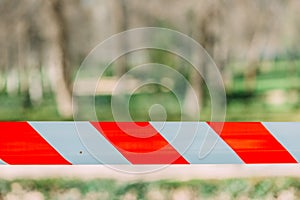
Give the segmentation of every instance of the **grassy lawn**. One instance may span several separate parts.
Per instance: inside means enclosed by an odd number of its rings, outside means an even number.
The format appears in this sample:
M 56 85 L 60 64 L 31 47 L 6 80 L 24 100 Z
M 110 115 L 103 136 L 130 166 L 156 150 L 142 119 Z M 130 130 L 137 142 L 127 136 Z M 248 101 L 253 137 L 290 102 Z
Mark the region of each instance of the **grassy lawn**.
M 299 188 L 300 190 L 300 179 L 286 177 L 284 178 L 279 178 L 259 179 L 255 178 L 239 179 L 211 180 L 192 180 L 186 181 L 164 180 L 148 182 L 143 181 L 125 182 L 118 182 L 114 180 L 104 179 L 85 180 L 73 179 L 34 179 L 0 180 L 0 199 L 14 196 L 16 198 L 24 198 L 26 195 L 36 199 L 138 199 L 142 200 L 151 199 L 177 199 L 181 196 L 187 199 L 278 199 L 296 199 L 300 197 Z
M 260 62 L 253 91 L 247 92 L 245 86 L 245 79 L 243 75 L 245 68 L 242 63 L 232 63 L 229 67 L 233 68 L 233 83 L 231 87 L 227 89 L 227 104 L 226 121 L 300 121 L 300 60 L 291 61 L 287 60 L 280 60 L 275 62 L 269 61 Z M 19 95 L 10 96 L 2 92 L 0 95 L 0 121 L 6 121 L 35 120 L 51 120 L 55 121 L 68 120 L 73 120 L 72 118 L 68 119 L 64 119 L 60 117 L 57 111 L 53 95 L 48 93 L 44 95 L 44 99 L 41 104 L 29 107 L 24 106 L 26 103 L 25 98 Z M 181 120 L 181 112 L 179 103 L 173 93 L 163 92 L 158 93 L 143 93 L 133 94 L 130 98 L 128 109 L 133 120 L 138 121 L 149 121 L 150 119 L 148 111 L 153 104 L 160 104 L 165 108 L 167 115 L 167 120 L 172 121 L 177 121 Z M 95 109 L 98 121 L 114 121 L 111 109 L 111 96 L 107 95 L 95 96 Z M 209 104 L 209 98 L 208 96 L 200 114 L 200 121 L 210 121 L 211 108 Z M 284 102 L 279 104 L 273 104 L 266 100 L 269 93 L 279 91 L 279 95 L 275 96 L 269 95 L 269 99 L 284 98 Z M 81 110 L 85 110 L 84 103 L 79 104 Z
M 14 96 L 8 96 L 7 94 L 1 93 L 0 96 L 0 120 L 3 121 L 22 121 L 31 120 L 33 121 L 38 120 L 36 121 L 45 120 L 63 120 L 58 114 L 53 96 L 49 94 L 46 94 L 42 103 L 33 107 L 29 107 L 25 108 L 23 105 L 24 99 L 23 100 L 24 97 L 18 95 Z
M 296 105 L 287 104 L 280 106 L 268 105 L 259 97 L 243 98 L 245 97 L 231 98 L 227 98 L 227 107 L 226 120 L 229 121 L 300 121 L 300 108 Z M 56 109 L 55 102 L 53 96 L 49 94 L 46 95 L 44 101 L 39 105 L 33 107 L 25 108 L 22 105 L 22 97 L 18 96 L 8 96 L 5 94 L 0 94 L 0 121 L 24 121 L 28 120 L 33 121 L 42 121 L 47 120 L 51 121 L 72 120 L 74 119 L 64 119 L 60 117 Z M 175 97 L 167 93 L 163 94 L 141 94 L 133 95 L 130 100 L 129 108 L 132 119 L 136 121 L 146 121 L 150 120 L 148 113 L 149 108 L 154 104 L 160 104 L 164 106 L 168 115 L 167 120 L 172 121 L 179 121 L 180 119 L 181 113 L 179 104 Z M 110 96 L 97 96 L 95 99 L 97 117 L 99 121 L 110 121 L 114 120 L 111 110 L 110 102 L 111 98 Z M 210 121 L 210 113 L 211 109 L 210 106 L 205 106 L 201 113 L 200 121 Z

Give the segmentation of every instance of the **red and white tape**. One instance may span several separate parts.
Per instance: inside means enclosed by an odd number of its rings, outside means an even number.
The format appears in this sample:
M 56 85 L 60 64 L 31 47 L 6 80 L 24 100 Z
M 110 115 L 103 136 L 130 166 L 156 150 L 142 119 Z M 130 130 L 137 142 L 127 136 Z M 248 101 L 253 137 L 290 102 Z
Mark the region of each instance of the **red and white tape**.
M 298 163 L 300 159 L 300 123 L 296 122 L 228 122 L 222 123 L 196 122 L 80 122 L 0 122 L 0 164 L 24 165 L 45 164 L 49 165 L 89 164 L 220 164 L 262 164 L 285 163 Z M 204 143 L 212 144 L 206 156 L 199 156 L 199 152 Z M 197 129 L 190 128 L 196 125 Z M 222 129 L 217 128 L 221 125 Z

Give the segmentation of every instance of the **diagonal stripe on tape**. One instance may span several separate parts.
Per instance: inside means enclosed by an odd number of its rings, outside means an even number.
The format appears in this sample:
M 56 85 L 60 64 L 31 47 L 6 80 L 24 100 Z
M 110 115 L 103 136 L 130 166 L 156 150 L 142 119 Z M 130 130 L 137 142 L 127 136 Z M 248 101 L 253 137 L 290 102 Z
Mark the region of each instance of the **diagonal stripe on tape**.
M 222 131 L 218 133 L 222 139 L 235 151 L 244 162 L 248 164 L 271 163 L 295 163 L 297 162 L 289 153 L 272 135 L 260 122 L 245 122 L 241 123 L 237 122 L 225 122 Z M 218 126 L 220 122 L 207 122 L 214 130 Z
M 7 164 L 7 163 L 0 159 L 0 165 L 4 165 Z
M 130 162 L 106 139 L 103 135 L 99 134 L 98 130 L 89 122 L 76 122 L 76 126 L 78 135 L 79 136 L 82 143 L 88 150 L 100 163 L 105 164 L 130 164 Z
M 130 162 L 134 164 L 189 164 L 148 122 L 93 122 L 94 127 L 98 129 L 100 133 L 104 135 Z M 137 136 L 142 135 L 152 135 L 149 137 L 135 137 L 127 133 L 129 132 L 133 133 Z M 122 125 L 123 130 L 117 124 Z
M 298 162 L 300 162 L 299 137 L 300 137 L 300 123 L 294 122 L 275 122 L 277 123 L 271 122 L 263 122 L 263 124 L 282 145 L 287 149 Z
M 67 160 L 73 164 L 99 164 L 100 162 L 95 159 L 87 150 L 81 142 L 77 132 L 76 125 L 74 122 L 28 122 L 39 134 Z M 79 126 L 85 125 L 89 126 L 89 122 L 77 122 Z M 85 127 L 85 132 L 89 132 L 88 127 Z
M 198 164 L 235 164 L 239 164 L 244 163 L 236 154 L 208 125 L 204 122 L 150 122 L 153 127 L 180 153 L 189 163 Z M 210 152 L 205 156 L 200 158 L 200 151 L 202 146 L 206 148 L 206 152 Z M 203 145 L 208 144 L 208 147 Z M 205 136 L 208 134 L 208 137 Z
M 9 164 L 71 164 L 66 160 L 50 145 L 46 141 L 26 122 L 1 122 L 0 125 L 1 134 L 0 147 L 0 158 L 5 162 Z
M 114 146 L 109 143 L 89 122 L 29 122 L 34 129 L 50 144 L 66 159 L 73 164 L 129 164 L 129 162 L 116 150 Z

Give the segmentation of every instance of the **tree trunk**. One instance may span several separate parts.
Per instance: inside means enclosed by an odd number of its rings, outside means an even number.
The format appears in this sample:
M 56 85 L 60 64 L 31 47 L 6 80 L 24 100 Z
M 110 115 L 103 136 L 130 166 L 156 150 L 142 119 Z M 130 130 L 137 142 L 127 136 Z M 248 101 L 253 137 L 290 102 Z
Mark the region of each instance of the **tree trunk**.
M 214 49 L 219 38 L 218 32 L 217 28 L 220 21 L 221 16 L 219 12 L 219 9 L 215 3 L 211 3 L 207 9 L 207 13 L 205 16 L 201 16 L 198 23 L 199 27 L 196 28 L 201 30 L 199 31 L 195 31 L 196 33 L 199 32 L 199 35 L 194 35 L 205 50 L 209 53 L 211 57 L 214 57 Z M 204 87 L 203 77 L 198 72 L 194 70 L 190 70 L 190 81 L 198 100 L 200 112 L 205 102 L 205 94 L 203 89 Z M 204 55 L 193 55 L 199 57 L 199 68 L 204 76 L 208 76 L 208 73 L 206 73 L 208 64 L 207 62 L 208 58 Z M 195 112 L 195 109 L 189 105 L 190 100 L 189 96 L 191 92 L 187 90 L 185 100 L 185 109 L 187 109 L 187 112 Z M 194 23 L 190 25 L 194 26 Z
M 203 103 L 203 87 L 202 89 L 203 83 L 203 79 L 197 70 L 193 69 L 191 70 L 190 71 L 190 83 L 192 87 L 187 89 L 184 99 L 184 103 L 183 108 L 185 115 L 188 119 L 189 120 L 199 120 L 202 107 Z M 198 102 L 195 102 L 194 99 L 195 95 L 196 97 Z M 195 105 L 195 103 L 198 103 L 198 105 Z M 200 106 L 198 108 L 198 110 L 196 106 Z
M 67 66 L 66 43 L 67 37 L 66 28 L 66 24 L 65 19 L 63 15 L 63 1 L 57 0 L 48 0 L 49 4 L 48 8 L 52 22 L 52 34 L 50 34 L 50 40 L 48 44 L 48 59 L 49 78 L 52 89 L 54 92 L 57 105 L 60 115 L 66 118 L 70 118 L 73 114 L 72 109 L 72 101 L 70 89 L 68 85 L 69 81 L 69 75 L 67 72 Z
M 250 62 L 247 67 L 248 69 L 245 71 L 244 76 L 245 91 L 248 93 L 250 93 L 254 92 L 256 85 L 256 81 L 257 67 L 257 63 L 255 62 Z
M 115 29 L 117 33 L 123 32 L 124 31 L 128 29 L 128 17 L 126 4 L 125 0 L 113 0 L 113 11 L 115 19 L 114 18 L 115 25 Z M 119 59 L 115 61 L 114 66 L 114 75 L 118 76 L 116 77 L 121 77 L 127 70 L 127 60 L 126 55 L 121 56 L 123 57 L 117 58 Z M 125 40 L 119 40 L 118 43 L 118 50 L 121 51 L 125 50 L 127 46 L 127 41 Z

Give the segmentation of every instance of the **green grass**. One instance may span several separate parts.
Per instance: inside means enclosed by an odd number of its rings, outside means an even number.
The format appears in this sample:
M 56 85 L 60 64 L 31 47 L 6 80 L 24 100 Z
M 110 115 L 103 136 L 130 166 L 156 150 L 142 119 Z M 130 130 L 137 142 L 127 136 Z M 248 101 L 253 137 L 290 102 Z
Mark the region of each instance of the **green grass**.
M 23 97 L 19 95 L 8 96 L 7 94 L 1 92 L 0 97 L 0 120 L 3 121 L 19 121 L 30 120 L 34 121 L 37 120 L 41 121 L 46 120 L 65 120 L 61 117 L 60 117 L 57 111 L 55 102 L 53 96 L 50 94 L 45 94 L 44 99 L 41 104 L 35 106 L 25 107 L 23 105 Z
M 0 179 L 0 199 L 1 199 L 10 194 L 21 195 L 23 194 L 14 190 L 16 183 L 22 191 L 28 192 L 33 191 L 41 193 L 46 199 L 53 199 L 53 197 L 70 192 L 75 189 L 80 193 L 81 198 L 87 197 L 90 194 L 106 194 L 105 199 L 122 199 L 129 193 L 136 199 L 150 199 L 150 193 L 155 191 L 166 199 L 169 199 L 177 191 L 183 190 L 191 197 L 198 199 L 214 199 L 222 194 L 220 193 L 226 194 L 232 199 L 237 199 L 241 198 L 245 199 L 265 199 L 266 197 L 275 198 L 279 196 L 283 196 L 283 192 L 290 192 L 296 199 L 300 197 L 300 195 L 298 191 L 300 187 L 300 179 L 287 177 L 280 177 L 276 178 L 269 178 L 265 179 L 259 178 L 229 179 L 219 180 L 199 180 L 199 179 L 184 181 L 170 180 L 148 181 L 133 181 L 119 182 L 115 180 L 107 179 L 94 179 L 90 180 L 74 179 L 60 179 L 56 178 L 42 179 L 27 179 L 5 180 Z
M 262 97 L 263 96 L 253 96 L 249 97 L 237 96 L 239 97 L 230 96 L 227 100 L 227 105 L 226 120 L 229 121 L 300 121 L 300 107 L 296 104 L 286 104 L 279 106 L 268 105 Z M 5 94 L 0 94 L 0 121 L 42 121 L 46 120 L 53 121 L 67 120 L 59 116 L 56 107 L 54 99 L 49 93 L 45 99 L 41 104 L 34 107 L 24 108 L 22 105 L 22 98 L 19 96 L 8 96 Z M 129 108 L 132 119 L 136 121 L 149 121 L 150 119 L 148 112 L 151 105 L 159 103 L 163 105 L 167 113 L 167 120 L 172 121 L 180 121 L 181 113 L 179 104 L 175 97 L 167 93 L 163 93 L 161 94 L 141 94 L 133 95 L 130 100 Z M 114 121 L 110 104 L 111 96 L 96 96 L 96 106 L 97 120 L 102 121 Z M 211 108 L 207 102 L 200 115 L 200 121 L 211 121 Z M 89 116 L 82 120 L 90 120 Z M 85 110 L 85 107 L 81 105 L 81 109 Z
M 260 63 L 259 70 L 256 78 L 254 91 L 247 91 L 245 81 L 243 74 L 245 69 L 243 63 L 233 63 L 227 67 L 232 67 L 234 71 L 233 86 L 227 90 L 227 106 L 226 121 L 300 121 L 300 60 L 293 61 L 283 60 L 279 60 L 275 62 L 265 61 Z M 44 95 L 44 99 L 41 104 L 29 107 L 24 106 L 26 102 L 24 97 L 19 95 L 10 96 L 2 92 L 0 95 L 0 121 L 11 121 L 36 120 L 40 121 L 47 120 L 59 121 L 64 120 L 73 120 L 71 119 L 64 119 L 59 116 L 55 103 L 53 95 L 49 93 Z M 179 102 L 173 94 L 169 92 L 157 92 L 151 93 L 143 93 L 133 94 L 130 98 L 128 108 L 131 116 L 134 121 L 150 121 L 149 110 L 153 104 L 160 104 L 164 107 L 167 114 L 167 120 L 172 121 L 180 121 L 182 115 Z M 107 95 L 95 96 L 95 107 L 89 103 L 83 101 L 79 103 L 80 110 L 83 111 L 82 120 L 93 120 L 96 118 L 89 116 L 92 114 L 86 115 L 85 106 L 88 105 L 96 112 L 96 117 L 98 121 L 111 121 L 115 120 L 111 108 L 111 96 Z M 265 100 L 266 93 L 273 90 L 281 90 L 287 94 L 292 91 L 297 95 L 298 100 L 291 102 L 286 102 L 280 105 L 272 105 Z M 205 103 L 199 117 L 201 121 L 211 121 L 211 110 L 209 97 L 206 97 Z M 290 100 L 288 96 L 286 99 Z

